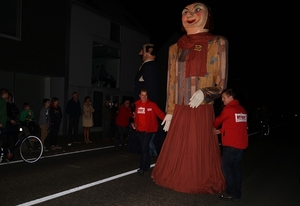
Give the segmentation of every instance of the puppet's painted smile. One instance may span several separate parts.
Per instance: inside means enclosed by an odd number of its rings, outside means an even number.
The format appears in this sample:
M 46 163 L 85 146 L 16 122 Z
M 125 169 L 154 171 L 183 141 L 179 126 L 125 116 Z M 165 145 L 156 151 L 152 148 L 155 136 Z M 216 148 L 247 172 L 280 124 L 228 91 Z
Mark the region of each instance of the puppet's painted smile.
M 186 22 L 190 24 L 196 21 L 195 19 L 191 20 L 189 20 Z

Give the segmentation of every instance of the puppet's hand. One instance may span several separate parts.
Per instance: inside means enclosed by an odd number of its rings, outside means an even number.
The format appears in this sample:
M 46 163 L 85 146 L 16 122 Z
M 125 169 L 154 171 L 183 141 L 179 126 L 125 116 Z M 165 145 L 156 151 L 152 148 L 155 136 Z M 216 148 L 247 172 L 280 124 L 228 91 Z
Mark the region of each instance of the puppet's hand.
M 162 129 L 166 132 L 167 132 L 169 128 L 171 121 L 173 115 L 171 114 L 167 114 L 164 119 L 162 123 L 161 124 L 161 125 L 165 124 L 164 128 Z
M 190 100 L 189 104 L 191 108 L 197 108 L 202 102 L 204 98 L 204 95 L 202 91 L 201 90 L 197 90 L 193 95 Z

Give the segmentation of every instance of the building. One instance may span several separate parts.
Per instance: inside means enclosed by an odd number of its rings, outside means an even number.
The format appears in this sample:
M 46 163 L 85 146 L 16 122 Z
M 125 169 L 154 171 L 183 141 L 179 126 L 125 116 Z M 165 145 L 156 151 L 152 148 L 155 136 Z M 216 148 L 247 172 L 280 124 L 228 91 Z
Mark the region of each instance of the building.
M 77 91 L 82 104 L 85 96 L 91 96 L 95 109 L 94 120 L 95 125 L 92 131 L 102 130 L 101 109 L 105 99 L 121 101 L 126 97 L 132 98 L 133 94 L 133 85 L 135 73 L 141 62 L 138 52 L 143 44 L 150 41 L 150 36 L 121 6 L 117 0 L 104 1 L 92 0 L 53 0 L 49 1 L 43 0 L 6 0 L 0 2 L 0 87 L 8 88 L 14 96 L 15 103 L 21 110 L 23 102 L 29 102 L 37 117 L 42 106 L 42 99 L 56 97 L 60 98 L 60 105 L 64 112 L 64 116 L 60 133 L 66 134 L 67 130 L 68 120 L 65 110 L 66 102 L 71 98 L 72 92 Z M 98 75 L 97 65 L 104 65 L 109 74 L 116 80 L 116 88 L 103 87 Z

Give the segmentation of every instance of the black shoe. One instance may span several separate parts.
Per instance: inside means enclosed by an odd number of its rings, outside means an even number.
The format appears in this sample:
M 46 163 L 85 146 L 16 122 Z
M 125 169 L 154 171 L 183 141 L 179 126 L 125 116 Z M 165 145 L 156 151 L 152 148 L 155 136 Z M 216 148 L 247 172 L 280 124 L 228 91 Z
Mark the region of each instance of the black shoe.
M 233 196 L 227 195 L 221 195 L 220 198 L 222 200 L 229 201 L 233 201 L 237 202 L 241 200 L 239 199 L 231 197 Z
M 144 175 L 144 171 L 140 169 L 137 170 L 138 175 L 142 175 L 140 176 Z

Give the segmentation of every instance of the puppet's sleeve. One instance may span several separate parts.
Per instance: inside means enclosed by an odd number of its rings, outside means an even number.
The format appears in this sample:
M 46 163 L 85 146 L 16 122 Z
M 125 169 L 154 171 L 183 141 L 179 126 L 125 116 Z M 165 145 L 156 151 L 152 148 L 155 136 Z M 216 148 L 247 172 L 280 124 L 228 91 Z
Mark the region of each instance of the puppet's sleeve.
M 172 114 L 174 113 L 175 105 L 175 99 L 178 91 L 176 87 L 177 84 L 175 83 L 176 79 L 176 56 L 177 50 L 175 45 L 171 45 L 169 49 L 168 65 L 167 84 L 167 88 L 166 107 L 166 113 L 168 114 Z
M 228 68 L 228 42 L 226 38 L 221 36 L 219 36 L 216 41 L 217 49 L 216 51 L 216 55 L 212 56 L 211 61 L 211 62 L 208 63 L 211 64 L 215 63 L 215 66 L 213 70 L 213 78 L 214 82 L 212 86 L 210 87 L 205 87 L 201 89 L 203 92 L 205 96 L 204 101 L 206 103 L 213 101 L 219 97 L 223 89 L 227 88 Z M 213 62 L 214 59 L 215 62 Z

